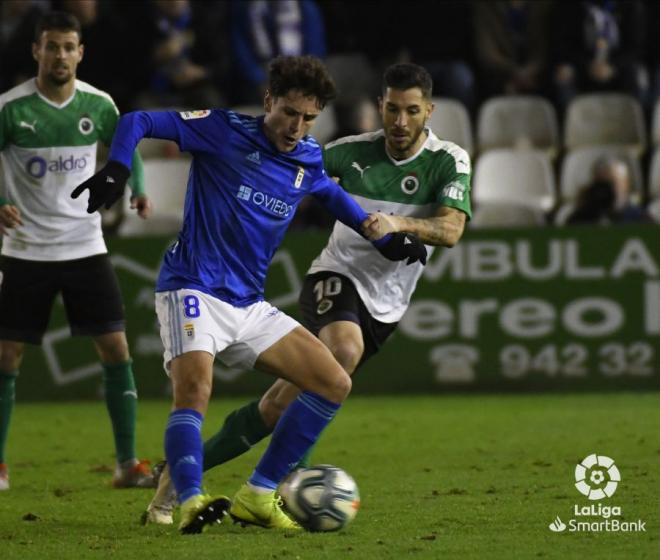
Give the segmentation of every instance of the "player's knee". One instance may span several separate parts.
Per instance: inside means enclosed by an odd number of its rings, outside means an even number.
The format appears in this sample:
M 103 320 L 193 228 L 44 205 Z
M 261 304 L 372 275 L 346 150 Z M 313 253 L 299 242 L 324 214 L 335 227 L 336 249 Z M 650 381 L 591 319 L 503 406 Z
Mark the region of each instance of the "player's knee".
M 352 387 L 352 381 L 349 375 L 344 371 L 338 368 L 337 372 L 331 381 L 329 388 L 329 393 L 325 397 L 334 402 L 339 403 L 343 402 L 348 396 Z
M 128 343 L 124 332 L 118 332 L 96 337 L 94 341 L 98 351 L 99 356 L 102 362 L 108 364 L 117 364 L 127 362 L 130 358 Z
M 330 349 L 333 355 L 342 367 L 349 375 L 354 372 L 362 356 L 364 350 L 363 345 L 351 339 L 346 339 L 333 344 Z
M 192 379 L 182 383 L 178 383 L 174 384 L 174 404 L 175 408 L 191 408 L 197 410 L 205 410 L 210 398 L 211 390 L 211 386 L 203 380 Z

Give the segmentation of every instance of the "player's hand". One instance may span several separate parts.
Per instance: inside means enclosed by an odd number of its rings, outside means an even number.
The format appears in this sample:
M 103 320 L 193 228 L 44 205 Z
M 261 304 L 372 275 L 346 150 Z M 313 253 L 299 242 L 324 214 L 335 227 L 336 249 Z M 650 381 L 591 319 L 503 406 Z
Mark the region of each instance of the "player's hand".
M 138 196 L 132 196 L 130 200 L 130 209 L 137 209 L 137 215 L 143 219 L 147 219 L 151 215 L 153 208 L 153 206 L 149 198 L 145 195 L 140 195 Z
M 129 169 L 121 163 L 116 161 L 108 161 L 106 165 L 98 172 L 80 185 L 71 193 L 71 197 L 75 199 L 87 189 L 89 190 L 89 197 L 87 211 L 90 214 L 98 210 L 103 204 L 107 210 L 118 200 L 122 198 L 127 180 L 130 175 Z
M 391 239 L 381 247 L 377 247 L 378 251 L 387 259 L 393 261 L 399 261 L 407 259 L 407 266 L 419 261 L 424 266 L 427 261 L 427 251 L 425 245 L 413 234 L 401 232 L 392 233 Z
M 398 225 L 397 216 L 384 214 L 379 212 L 370 214 L 362 223 L 361 226 L 362 231 L 366 238 L 372 241 L 378 240 L 389 233 L 393 233 L 399 230 Z
M 11 229 L 23 225 L 20 210 L 16 206 L 7 203 L 0 206 L 0 233 L 5 234 L 7 229 Z

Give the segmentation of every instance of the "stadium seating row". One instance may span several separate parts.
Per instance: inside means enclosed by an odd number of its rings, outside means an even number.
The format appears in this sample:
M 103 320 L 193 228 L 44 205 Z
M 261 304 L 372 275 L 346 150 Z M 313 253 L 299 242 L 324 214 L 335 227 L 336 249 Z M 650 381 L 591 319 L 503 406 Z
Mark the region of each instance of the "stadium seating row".
M 472 140 L 472 132 L 468 113 L 459 102 L 440 98 L 434 99 L 436 106 L 430 125 L 438 136 L 451 140 L 462 146 L 472 155 L 499 148 L 529 147 L 546 151 L 550 157 L 555 158 L 561 151 L 596 145 L 622 145 L 639 156 L 647 149 L 647 133 L 642 110 L 637 100 L 628 95 L 613 93 L 578 95 L 568 106 L 563 125 L 563 140 L 560 136 L 559 121 L 554 107 L 544 98 L 537 96 L 502 96 L 489 99 L 480 108 L 476 125 L 476 145 Z M 652 137 L 654 146 L 660 145 L 660 102 L 656 105 Z
M 450 140 L 462 146 L 471 155 L 499 148 L 530 147 L 546 151 L 553 159 L 564 150 L 596 145 L 623 145 L 639 156 L 647 149 L 647 131 L 641 107 L 636 99 L 628 95 L 615 93 L 599 93 L 578 96 L 569 104 L 563 124 L 563 138 L 561 138 L 559 123 L 555 108 L 544 98 L 537 96 L 502 96 L 489 99 L 479 109 L 476 126 L 476 142 L 472 123 L 468 111 L 460 102 L 445 98 L 433 98 L 436 107 L 430 122 L 431 127 L 440 138 Z M 313 135 L 322 144 L 334 138 L 337 128 L 334 108 L 330 106 L 321 113 L 314 126 Z M 141 142 L 140 149 L 143 157 L 168 157 L 177 153 L 170 143 L 154 140 Z M 651 139 L 654 147 L 660 145 L 660 99 L 654 110 Z M 238 112 L 254 115 L 262 114 L 262 107 L 258 105 L 248 105 L 233 108 Z
M 595 161 L 603 155 L 613 155 L 625 159 L 631 171 L 632 185 L 636 200 L 641 200 L 643 191 L 643 175 L 640 161 L 636 154 L 622 145 L 582 146 L 567 153 L 561 163 L 558 184 L 550 155 L 545 151 L 537 149 L 501 148 L 489 150 L 475 160 L 472 188 L 472 199 L 476 210 L 473 226 L 539 225 L 545 223 L 545 215 L 557 208 L 555 223 L 562 224 L 572 208 L 581 187 L 589 182 L 589 175 Z M 180 225 L 189 165 L 189 160 L 182 158 L 174 159 L 152 158 L 145 160 L 145 178 L 148 185 L 157 185 L 158 196 L 153 198 L 156 209 L 155 216 L 146 223 L 128 211 L 119 233 L 126 236 L 145 233 L 154 234 L 175 232 Z M 652 201 L 649 211 L 660 218 L 660 147 L 654 151 L 649 172 L 649 197 Z
M 580 188 L 589 182 L 592 165 L 601 155 L 614 155 L 626 161 L 630 170 L 635 199 L 643 200 L 644 182 L 640 157 L 647 148 L 647 134 L 641 108 L 634 98 L 623 94 L 604 93 L 577 96 L 567 109 L 562 137 L 555 108 L 546 99 L 535 96 L 510 96 L 491 98 L 482 105 L 478 114 L 475 139 L 469 113 L 459 101 L 443 98 L 433 98 L 436 106 L 429 125 L 439 137 L 453 141 L 466 149 L 475 159 L 473 182 L 474 226 L 535 225 L 545 223 L 547 214 L 555 209 L 555 223 L 563 224 L 572 208 Z M 187 179 L 188 159 L 167 159 L 179 154 L 174 143 L 148 139 L 141 142 L 140 149 L 145 161 L 145 171 L 148 184 L 159 184 L 158 212 L 148 226 L 149 233 L 173 232 L 180 223 L 184 193 L 181 187 Z M 651 138 L 655 149 L 649 168 L 648 196 L 651 201 L 649 209 L 653 215 L 660 216 L 660 100 L 654 112 Z M 321 144 L 331 140 L 337 131 L 334 109 L 331 105 L 320 116 L 314 126 L 314 135 Z M 120 229 L 122 236 L 144 233 L 145 224 L 128 216 Z M 263 109 L 258 105 L 234 107 L 237 112 L 258 115 Z M 554 162 L 565 151 L 559 169 L 559 180 L 557 184 Z

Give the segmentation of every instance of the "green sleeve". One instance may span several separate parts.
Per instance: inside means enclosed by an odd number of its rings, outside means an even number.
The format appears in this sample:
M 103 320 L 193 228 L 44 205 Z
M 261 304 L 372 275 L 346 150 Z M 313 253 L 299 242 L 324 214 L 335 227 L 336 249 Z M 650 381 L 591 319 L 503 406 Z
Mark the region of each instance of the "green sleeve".
M 445 172 L 441 180 L 442 188 L 438 191 L 437 202 L 442 206 L 446 206 L 458 209 L 465 213 L 469 219 L 472 217 L 470 194 L 471 188 L 471 174 L 469 169 L 465 172 L 459 172 L 452 164 L 450 172 Z
M 323 159 L 326 172 L 329 177 L 342 177 L 343 174 L 342 169 L 342 151 L 339 146 L 334 146 L 329 148 L 325 148 L 323 151 Z
M 0 111 L 0 152 L 4 149 L 6 143 L 7 135 L 7 111 L 4 107 Z
M 133 196 L 141 196 L 146 194 L 145 191 L 144 167 L 142 159 L 138 151 L 135 149 L 132 160 L 132 171 L 129 180 L 129 184 L 131 188 Z

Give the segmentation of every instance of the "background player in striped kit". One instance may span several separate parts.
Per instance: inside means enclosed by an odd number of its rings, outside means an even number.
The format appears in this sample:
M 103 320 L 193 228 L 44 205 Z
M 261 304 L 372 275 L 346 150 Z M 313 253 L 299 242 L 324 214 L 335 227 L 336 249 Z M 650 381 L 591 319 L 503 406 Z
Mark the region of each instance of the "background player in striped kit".
M 91 336 L 102 364 L 105 398 L 113 429 L 117 458 L 113 483 L 115 487 L 153 486 L 153 477 L 147 463 L 135 457 L 135 425 L 137 395 L 125 333 L 123 303 L 102 235 L 100 216 L 86 214 L 84 201 L 72 201 L 68 195 L 72 187 L 93 174 L 98 140 L 109 145 L 118 119 L 118 111 L 109 95 L 76 78 L 76 69 L 83 56 L 79 23 L 73 16 L 59 11 L 43 16 L 36 29 L 33 55 L 38 64 L 38 76 L 0 95 L 0 149 L 4 170 L 5 194 L 0 199 L 0 227 L 4 232 L 0 264 L 0 490 L 10 488 L 4 453 L 14 399 L 14 387 L 26 343 L 41 344 L 56 294 L 61 292 L 72 334 Z M 143 219 L 150 215 L 151 205 L 144 193 L 141 161 L 135 152 L 132 205 Z

